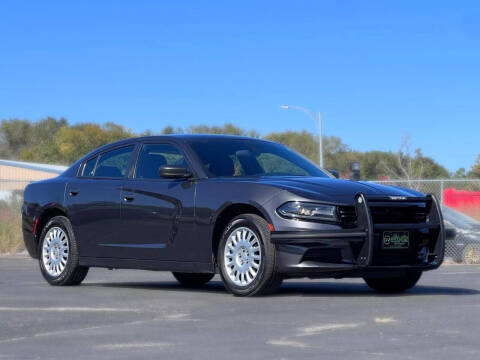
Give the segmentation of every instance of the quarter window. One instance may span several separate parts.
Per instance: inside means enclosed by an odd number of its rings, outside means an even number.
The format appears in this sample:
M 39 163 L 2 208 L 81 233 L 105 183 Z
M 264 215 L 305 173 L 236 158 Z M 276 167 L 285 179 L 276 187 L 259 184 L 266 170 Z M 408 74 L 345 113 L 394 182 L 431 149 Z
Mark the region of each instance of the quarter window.
M 131 155 L 134 149 L 134 146 L 128 146 L 120 148 L 102 154 L 99 159 L 94 174 L 95 177 L 100 177 L 121 178 L 127 176 L 128 167 Z
M 82 176 L 89 177 L 93 176 L 94 174 L 95 166 L 97 159 L 97 157 L 94 157 L 86 162 L 83 169 Z
M 136 172 L 136 178 L 143 179 L 160 179 L 159 170 L 160 167 L 169 165 L 172 166 L 181 166 L 188 167 L 185 157 L 180 152 L 177 148 L 169 144 L 145 144 L 142 148 L 138 161 Z

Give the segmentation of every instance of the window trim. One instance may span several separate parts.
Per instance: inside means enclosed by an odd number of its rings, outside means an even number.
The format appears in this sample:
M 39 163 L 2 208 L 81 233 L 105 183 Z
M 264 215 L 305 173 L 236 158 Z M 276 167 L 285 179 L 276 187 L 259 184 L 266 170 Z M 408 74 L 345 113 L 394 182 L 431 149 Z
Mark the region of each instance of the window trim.
M 93 169 L 93 173 L 95 172 L 99 157 L 99 155 L 97 154 L 93 156 L 82 162 L 79 173 L 77 177 L 84 178 L 91 178 L 91 176 L 87 176 L 83 175 L 85 170 L 86 164 L 90 161 L 94 159 L 95 159 L 95 163 Z
M 135 152 L 136 152 L 138 145 L 137 143 L 131 143 L 127 144 L 124 144 L 106 149 L 102 151 L 97 153 L 86 160 L 82 162 L 82 164 L 80 167 L 81 170 L 79 175 L 77 175 L 78 178 L 89 179 L 102 179 L 119 180 L 123 180 L 128 178 L 134 157 L 136 156 Z M 132 147 L 132 151 L 127 165 L 127 171 L 125 175 L 121 177 L 110 177 L 104 176 L 100 177 L 95 175 L 100 157 L 106 153 L 117 150 L 122 148 L 126 148 L 128 147 Z M 97 158 L 94 169 L 94 176 L 83 176 L 84 168 L 87 162 L 95 157 Z
M 165 141 L 144 141 L 139 144 L 138 151 L 136 155 L 136 158 L 133 164 L 133 167 L 131 171 L 131 178 L 129 175 L 129 180 L 140 181 L 161 181 L 166 182 L 179 181 L 183 181 L 186 179 L 169 179 L 163 178 L 153 179 L 137 178 L 136 175 L 139 159 L 143 150 L 144 146 L 149 145 L 167 145 L 171 146 L 177 150 L 184 158 L 188 166 L 188 170 L 194 174 L 194 171 L 190 160 L 186 154 L 181 147 L 177 144 L 173 142 Z

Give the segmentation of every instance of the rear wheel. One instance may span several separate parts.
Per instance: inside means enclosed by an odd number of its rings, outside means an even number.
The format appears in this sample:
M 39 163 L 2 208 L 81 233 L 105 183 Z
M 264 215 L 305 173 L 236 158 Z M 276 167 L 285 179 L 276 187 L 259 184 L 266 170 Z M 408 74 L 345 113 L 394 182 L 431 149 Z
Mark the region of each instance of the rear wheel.
M 402 292 L 414 287 L 422 275 L 422 271 L 407 271 L 405 275 L 403 276 L 388 277 L 382 278 L 364 277 L 365 281 L 369 287 L 376 291 L 386 293 L 391 293 Z
M 83 281 L 88 272 L 88 267 L 80 266 L 79 261 L 78 247 L 69 218 L 62 216 L 56 216 L 49 221 L 44 228 L 41 234 L 39 244 L 39 263 L 41 272 L 46 281 L 52 285 L 78 285 Z
M 244 214 L 236 217 L 228 224 L 222 236 L 218 249 L 217 260 L 221 277 L 227 290 L 235 295 L 244 296 L 264 295 L 273 292 L 278 289 L 282 282 L 282 278 L 276 273 L 276 258 L 275 247 L 270 241 L 270 229 L 267 222 L 258 215 L 250 214 Z
M 463 263 L 468 264 L 480 264 L 480 245 L 478 244 L 469 244 L 464 248 L 462 257 Z
M 176 280 L 180 282 L 182 284 L 188 286 L 200 286 L 205 284 L 211 280 L 214 276 L 216 274 L 204 273 L 188 273 L 172 272 L 172 273 Z

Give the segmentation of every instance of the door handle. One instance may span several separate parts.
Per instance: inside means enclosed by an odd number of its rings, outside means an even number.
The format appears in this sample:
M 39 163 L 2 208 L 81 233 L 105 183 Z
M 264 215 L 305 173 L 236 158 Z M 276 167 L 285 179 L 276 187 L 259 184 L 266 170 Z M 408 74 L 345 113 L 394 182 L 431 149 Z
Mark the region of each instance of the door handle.
M 71 196 L 75 196 L 79 194 L 77 193 L 81 192 L 77 189 L 72 189 L 69 191 L 69 195 Z
M 133 195 L 125 195 L 124 197 L 124 201 L 126 202 L 130 202 L 134 200 L 135 196 Z

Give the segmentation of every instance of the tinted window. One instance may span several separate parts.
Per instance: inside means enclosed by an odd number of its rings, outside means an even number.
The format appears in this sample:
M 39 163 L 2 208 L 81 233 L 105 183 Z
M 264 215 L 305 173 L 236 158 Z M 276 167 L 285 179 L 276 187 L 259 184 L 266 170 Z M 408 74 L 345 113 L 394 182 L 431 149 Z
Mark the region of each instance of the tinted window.
M 324 172 L 312 163 L 293 151 L 282 145 L 263 141 L 234 139 L 218 140 L 201 139 L 189 141 L 192 147 L 202 162 L 209 176 L 213 177 L 218 176 L 224 176 L 228 177 L 237 176 L 302 176 L 329 177 Z
M 94 171 L 96 162 L 97 161 L 97 157 L 91 159 L 86 162 L 83 169 L 82 176 L 86 176 L 89 177 L 94 175 Z
M 107 177 L 118 178 L 125 177 L 127 173 L 129 161 L 134 148 L 133 144 L 132 146 L 123 147 L 105 153 L 101 155 L 95 170 L 94 177 Z
M 166 165 L 182 166 L 187 167 L 187 164 L 183 155 L 179 151 L 178 149 L 171 145 L 167 144 L 145 144 L 142 148 L 138 161 L 136 172 L 136 177 L 144 179 L 160 179 L 159 168 Z

